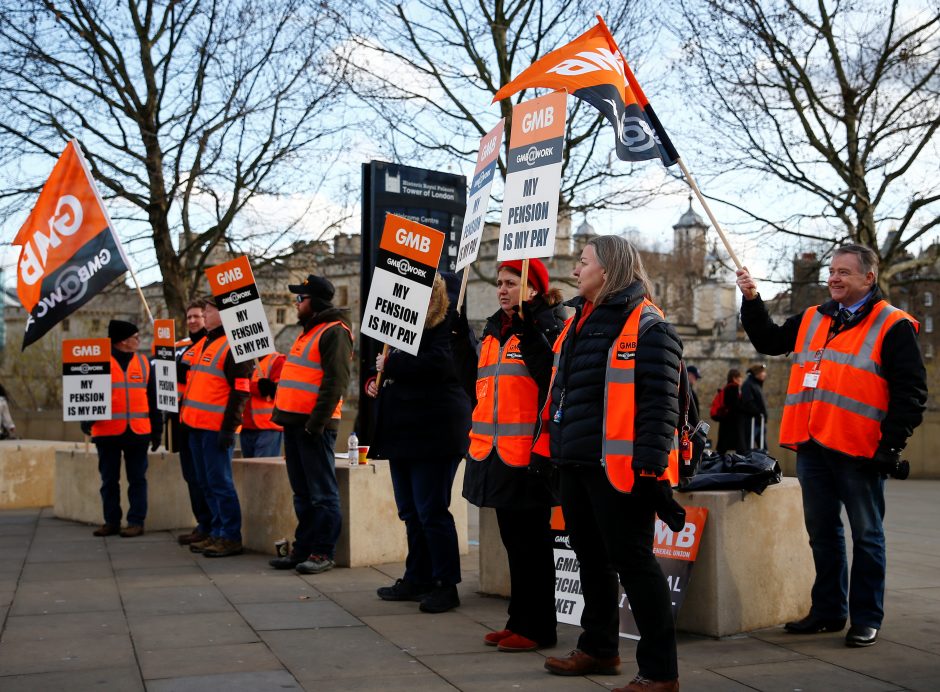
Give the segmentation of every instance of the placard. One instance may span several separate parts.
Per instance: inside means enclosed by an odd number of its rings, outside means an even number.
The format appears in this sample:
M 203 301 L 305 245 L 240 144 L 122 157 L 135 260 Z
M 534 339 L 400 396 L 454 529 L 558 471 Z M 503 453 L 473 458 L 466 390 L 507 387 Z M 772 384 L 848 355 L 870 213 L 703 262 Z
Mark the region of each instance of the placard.
M 75 339 L 62 341 L 63 383 L 63 421 L 82 421 L 109 420 L 111 416 L 111 341 L 107 339 Z
M 656 519 L 653 551 L 666 578 L 672 599 L 673 618 L 677 618 L 683 601 L 702 537 L 708 509 L 699 507 L 686 507 L 686 524 L 680 532 L 672 532 L 661 519 Z M 581 588 L 578 559 L 570 546 L 569 538 L 564 528 L 564 521 L 559 507 L 554 507 L 552 518 L 552 526 L 554 533 L 554 544 L 556 591 L 556 620 L 569 624 L 580 625 L 584 603 Z M 628 600 L 621 587 L 619 594 L 620 620 L 620 637 L 639 639 L 639 634 Z
M 153 367 L 155 376 L 157 408 L 162 411 L 178 413 L 177 366 L 175 356 L 175 321 L 170 319 L 159 319 L 154 321 L 154 362 Z
M 458 251 L 456 267 L 457 272 L 477 259 L 492 185 L 497 173 L 498 160 L 501 148 L 505 120 L 503 117 L 496 126 L 480 140 L 477 163 L 472 182 L 469 189 L 467 207 Z
M 377 261 L 361 326 L 361 333 L 413 355 L 417 355 L 430 300 L 432 286 L 445 239 L 443 234 L 426 226 L 389 213 L 382 236 Z
M 560 91 L 520 103 L 513 108 L 513 119 L 497 259 L 501 262 L 508 260 L 549 257 L 554 253 L 566 118 L 566 92 Z
M 213 295 L 216 299 L 222 322 L 235 362 L 242 362 L 262 357 L 275 351 L 274 341 L 247 256 L 243 256 L 205 270 Z

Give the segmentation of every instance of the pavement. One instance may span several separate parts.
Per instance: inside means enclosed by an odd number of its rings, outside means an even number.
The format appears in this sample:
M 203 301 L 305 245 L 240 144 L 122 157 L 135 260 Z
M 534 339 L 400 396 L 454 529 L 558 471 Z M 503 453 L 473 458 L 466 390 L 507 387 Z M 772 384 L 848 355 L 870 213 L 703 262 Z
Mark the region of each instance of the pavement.
M 483 634 L 504 626 L 506 600 L 478 595 L 477 550 L 463 558 L 462 607 L 440 616 L 420 613 L 416 604 L 379 601 L 374 591 L 402 575 L 403 564 L 334 570 L 314 577 L 270 570 L 267 555 L 254 554 L 210 560 L 178 546 L 171 532 L 156 532 L 132 539 L 91 537 L 91 527 L 55 519 L 51 508 L 0 511 L 0 691 L 87 690 L 133 691 L 248 690 L 384 691 L 493 690 L 599 690 L 623 686 L 635 675 L 635 641 L 622 640 L 623 675 L 615 677 L 566 678 L 549 675 L 543 668 L 544 656 L 564 654 L 575 646 L 579 628 L 559 624 L 559 643 L 554 649 L 510 655 L 482 645 Z M 847 649 L 840 634 L 789 636 L 776 627 L 719 640 L 679 634 L 680 679 L 683 690 L 825 690 L 940 690 L 940 481 L 889 481 L 886 519 L 889 557 L 885 623 L 877 646 L 864 649 Z

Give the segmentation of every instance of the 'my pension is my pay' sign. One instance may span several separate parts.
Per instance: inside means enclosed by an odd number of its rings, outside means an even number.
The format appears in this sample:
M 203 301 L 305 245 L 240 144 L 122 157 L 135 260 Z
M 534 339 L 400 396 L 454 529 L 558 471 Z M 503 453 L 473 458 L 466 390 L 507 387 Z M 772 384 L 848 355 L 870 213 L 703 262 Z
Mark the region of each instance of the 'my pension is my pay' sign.
M 155 376 L 157 396 L 157 408 L 162 411 L 173 412 L 178 412 L 177 376 L 175 354 L 175 322 L 170 319 L 159 319 L 154 321 L 154 356 L 153 367 Z
M 109 339 L 62 340 L 63 379 L 63 421 L 74 421 L 107 420 L 111 418 L 111 343 Z
M 361 332 L 391 346 L 398 348 L 413 355 L 417 354 L 431 295 L 431 289 L 445 240 L 444 234 L 428 227 L 388 213 L 381 239 L 377 262 L 361 327 Z
M 225 332 L 229 341 L 234 360 L 241 362 L 261 357 L 275 351 L 274 342 L 247 257 L 243 256 L 206 270 L 211 290 L 216 299 Z
M 554 93 L 524 102 L 514 107 L 509 156 L 497 259 L 501 261 L 552 256 L 554 251 L 566 116 L 566 92 Z
M 500 119 L 499 123 L 481 139 L 476 167 L 470 188 L 456 265 L 458 271 L 473 262 L 478 255 L 480 240 L 490 197 L 490 190 L 496 175 L 505 119 Z

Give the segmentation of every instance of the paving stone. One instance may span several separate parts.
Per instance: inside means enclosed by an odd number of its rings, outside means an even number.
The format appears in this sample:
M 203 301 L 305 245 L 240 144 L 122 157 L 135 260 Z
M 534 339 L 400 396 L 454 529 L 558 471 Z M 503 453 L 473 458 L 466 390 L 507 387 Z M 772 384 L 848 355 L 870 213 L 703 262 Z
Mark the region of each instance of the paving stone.
M 384 601 L 378 597 L 374 589 L 366 591 L 332 592 L 328 594 L 330 599 L 359 619 L 368 616 L 395 615 L 410 615 L 418 612 L 419 603 L 414 601 Z
M 279 572 L 272 570 L 270 574 L 260 575 L 218 575 L 212 579 L 213 584 L 222 592 L 229 601 L 236 604 L 307 601 L 324 598 L 320 592 L 294 573 L 285 571 Z
M 148 681 L 147 692 L 203 692 L 207 690 L 225 690 L 225 692 L 256 692 L 260 690 L 298 690 L 303 689 L 290 673 L 282 671 L 267 671 L 171 678 Z
M 311 630 L 271 631 L 259 633 L 273 652 L 305 687 L 319 690 L 320 681 L 372 678 L 373 683 L 386 677 L 423 676 L 429 671 L 413 657 L 368 627 Z M 385 689 L 382 685 L 372 689 Z
M 209 577 L 195 565 L 191 564 L 175 564 L 170 566 L 160 567 L 123 568 L 113 570 L 120 590 L 145 588 L 164 587 L 199 586 L 210 587 L 212 583 Z
M 22 583 L 37 583 L 92 579 L 110 579 L 112 575 L 112 568 L 108 561 L 97 560 L 93 561 L 80 561 L 53 563 L 41 562 L 28 562 L 24 564 L 21 577 Z
M 632 675 L 584 677 L 570 677 L 551 675 L 544 667 L 545 657 L 536 652 L 520 653 L 505 653 L 486 646 L 484 651 L 468 654 L 457 654 L 418 656 L 419 661 L 458 689 L 469 692 L 486 692 L 490 690 L 573 691 L 587 692 L 598 689 L 596 681 L 623 686 L 632 679 Z M 482 642 L 478 649 L 483 649 Z
M 689 666 L 711 669 L 756 663 L 771 662 L 802 659 L 803 655 L 790 649 L 751 637 L 743 636 L 718 640 L 686 634 L 679 634 L 679 647 L 680 669 Z
M 0 589 L 0 606 L 6 607 L 10 606 L 13 600 L 15 593 L 15 589 Z
M 196 656 L 193 649 L 189 647 L 170 649 L 137 649 L 138 659 L 145 681 L 158 679 L 184 677 L 282 670 L 282 666 L 263 643 L 248 643 L 244 644 L 209 646 L 199 648 Z
M 96 612 L 102 610 L 115 610 L 121 607 L 118 591 L 113 579 L 86 579 L 77 580 L 53 581 L 22 584 L 17 591 L 11 610 L 11 615 L 46 614 L 53 614 L 79 612 Z
M 391 577 L 384 569 L 388 565 L 382 565 L 375 568 L 335 568 L 329 571 L 316 575 L 300 575 L 304 580 L 323 594 L 328 594 L 345 592 L 370 591 L 374 594 L 377 588 L 392 585 L 397 577 Z
M 40 546 L 32 546 L 27 556 L 27 562 L 44 563 L 56 563 L 76 561 L 94 561 L 98 560 L 109 561 L 110 559 L 107 549 L 100 538 L 94 543 L 83 545 L 72 542 L 65 542 L 60 544 L 52 543 L 46 543 Z
M 733 681 L 766 692 L 792 692 L 797 689 L 806 692 L 829 692 L 835 690 L 852 690 L 852 692 L 868 692 L 898 690 L 899 686 L 827 664 L 822 661 L 806 659 L 802 660 L 771 663 L 761 663 L 744 666 L 716 668 L 711 671 Z
M 124 692 L 141 692 L 145 689 L 136 665 L 120 667 L 103 667 L 90 670 L 73 670 L 58 672 L 50 672 L 4 677 L 0 677 L 0 688 L 5 692 L 61 692 L 65 690 L 88 690 L 92 689 L 117 690 Z
M 414 655 L 424 655 L 454 653 L 473 653 L 479 650 L 482 638 L 490 630 L 459 614 L 459 609 L 448 613 L 438 614 L 417 613 L 410 615 L 371 616 L 362 618 L 365 623 L 400 648 Z
M 163 648 L 196 647 L 251 643 L 259 641 L 259 637 L 237 612 L 219 612 L 178 615 L 148 615 L 128 616 L 128 623 L 135 646 L 139 649 L 155 650 Z
M 395 676 L 385 675 L 315 681 L 315 685 L 310 685 L 309 689 L 319 692 L 374 692 L 379 689 L 383 692 L 452 692 L 459 689 L 432 672 L 407 676 Z
M 201 586 L 162 587 L 127 589 L 123 591 L 124 606 L 128 616 L 146 614 L 179 614 L 229 611 L 232 607 L 212 584 Z
M 361 627 L 363 623 L 334 603 L 327 600 L 312 600 L 306 601 L 240 604 L 236 606 L 242 617 L 257 631 L 349 627 Z
M 6 625 L 1 639 L 5 643 L 11 641 L 40 641 L 59 638 L 66 639 L 92 638 L 113 635 L 127 636 L 129 630 L 121 609 L 69 614 L 10 616 L 6 621 Z
M 50 637 L 40 640 L 25 639 L 7 642 L 0 646 L 0 676 L 73 670 L 131 666 L 135 665 L 134 653 L 128 635 L 107 635 L 105 636 L 72 638 Z
M 111 563 L 115 569 L 127 569 L 156 568 L 174 566 L 193 566 L 193 561 L 189 555 L 181 554 L 176 547 L 168 545 L 164 546 L 152 547 L 145 543 L 139 543 L 130 548 L 125 548 L 119 551 L 111 550 Z

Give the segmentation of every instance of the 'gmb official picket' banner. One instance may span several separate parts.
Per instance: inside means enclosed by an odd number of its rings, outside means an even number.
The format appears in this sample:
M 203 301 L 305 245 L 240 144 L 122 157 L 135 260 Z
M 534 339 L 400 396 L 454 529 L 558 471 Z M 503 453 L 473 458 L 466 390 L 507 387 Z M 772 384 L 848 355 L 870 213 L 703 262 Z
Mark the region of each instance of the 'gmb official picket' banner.
M 474 261 L 478 255 L 481 236 L 490 197 L 490 191 L 497 172 L 497 167 L 501 146 L 505 119 L 500 119 L 499 123 L 481 139 L 476 167 L 469 191 L 467 205 L 457 259 L 456 270 L 459 271 Z
M 216 299 L 223 325 L 230 345 L 234 360 L 240 362 L 262 357 L 275 351 L 274 341 L 247 256 L 243 256 L 211 268 L 205 271 L 213 295 Z
M 62 341 L 63 381 L 63 421 L 73 421 L 109 420 L 111 416 L 111 341 L 107 339 L 78 339 Z
M 445 239 L 443 234 L 429 227 L 392 214 L 387 214 L 365 311 L 362 319 L 361 332 L 381 342 L 417 356 L 431 295 L 432 287 Z
M 513 118 L 497 260 L 502 261 L 553 256 L 554 251 L 566 116 L 566 93 L 562 91 L 520 103 L 513 108 Z
M 119 242 L 112 229 L 105 209 L 76 141 L 70 140 L 45 184 L 33 209 L 12 243 L 21 246 L 17 267 L 17 293 L 28 315 L 22 349 L 35 342 L 62 320 L 86 303 L 112 281 L 125 273 L 130 265 Z
M 171 319 L 159 319 L 154 321 L 154 362 L 153 366 L 155 377 L 157 405 L 158 410 L 174 413 L 178 412 L 177 375 L 175 353 L 175 322 Z
M 656 518 L 653 551 L 666 578 L 672 601 L 673 619 L 677 618 L 679 611 L 684 600 L 692 569 L 701 542 L 708 510 L 700 507 L 686 507 L 686 524 L 680 532 L 672 532 L 661 519 Z M 560 508 L 555 507 L 552 516 L 552 528 L 554 532 L 556 580 L 556 612 L 558 621 L 579 626 L 584 605 L 581 586 L 578 560 L 570 545 Z M 620 621 L 620 637 L 639 639 L 639 634 L 628 600 L 621 587 L 619 595 Z

